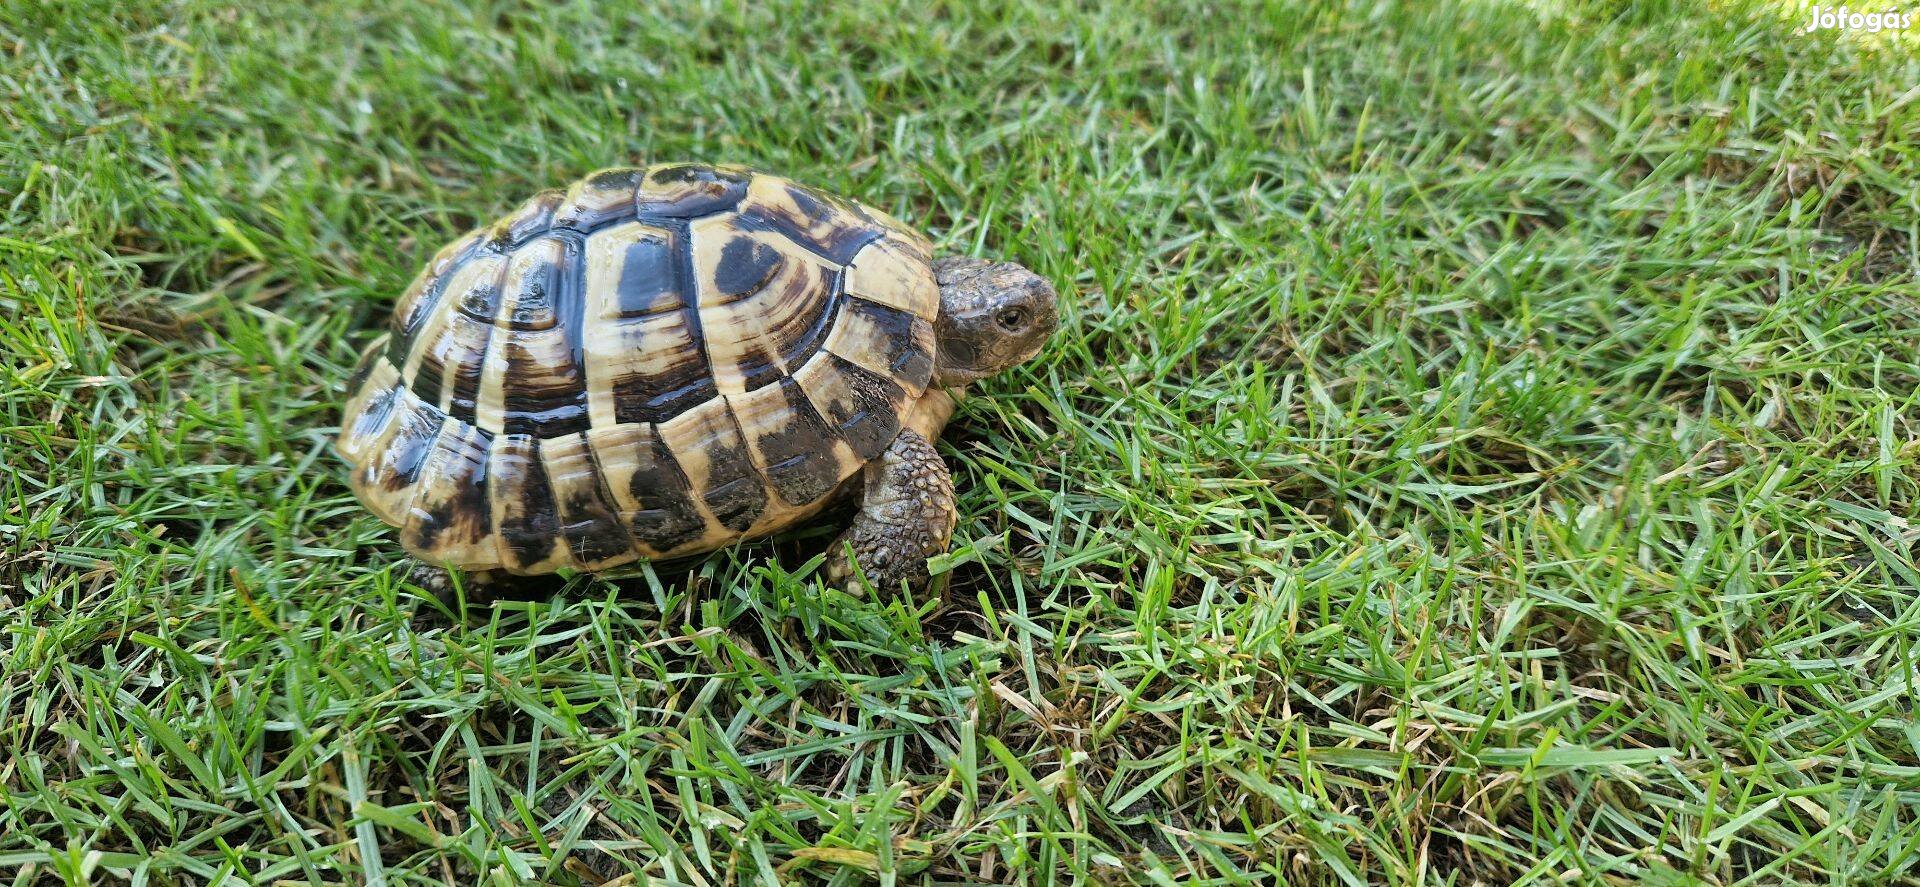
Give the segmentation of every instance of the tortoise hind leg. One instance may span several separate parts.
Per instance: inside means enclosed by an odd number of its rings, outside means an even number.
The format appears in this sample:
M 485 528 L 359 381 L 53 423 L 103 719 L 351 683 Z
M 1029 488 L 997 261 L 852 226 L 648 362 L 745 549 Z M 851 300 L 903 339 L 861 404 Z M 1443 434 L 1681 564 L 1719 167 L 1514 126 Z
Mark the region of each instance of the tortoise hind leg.
M 455 582 L 450 571 L 421 562 L 415 561 L 407 575 L 410 581 L 442 602 L 450 605 L 456 602 Z M 470 601 L 487 601 L 511 585 L 511 577 L 503 570 L 475 570 L 462 572 L 460 583 Z
M 854 563 L 875 588 L 897 589 L 903 581 L 919 587 L 927 578 L 926 559 L 946 551 L 957 517 L 950 473 L 927 437 L 904 428 L 883 454 L 866 468 L 862 506 L 851 527 L 836 540 L 827 564 L 828 580 L 849 587 L 855 576 Z

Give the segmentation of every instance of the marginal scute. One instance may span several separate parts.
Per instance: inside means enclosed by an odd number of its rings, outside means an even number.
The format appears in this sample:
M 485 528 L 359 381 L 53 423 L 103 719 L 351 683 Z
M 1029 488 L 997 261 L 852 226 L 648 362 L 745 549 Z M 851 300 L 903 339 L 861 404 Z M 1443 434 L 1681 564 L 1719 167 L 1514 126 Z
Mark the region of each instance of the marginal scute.
M 385 362 L 387 336 L 383 334 L 363 349 L 358 357 L 345 385 L 350 397 L 360 391 L 362 384 L 372 373 L 378 364 Z
M 367 480 L 389 493 L 402 494 L 414 485 L 437 436 L 446 423 L 446 416 L 434 406 L 415 399 L 405 406 L 411 407 L 395 415 L 393 433 L 381 449 L 380 458 L 374 463 Z M 396 514 L 402 513 L 398 507 L 400 501 L 410 501 L 410 496 L 401 496 L 396 503 Z
M 364 504 L 390 526 L 403 526 L 408 508 L 416 491 L 414 484 L 437 435 L 446 421 L 444 414 L 432 405 L 424 403 L 406 387 L 396 387 L 395 395 L 378 426 L 365 435 L 368 441 L 363 450 L 366 458 L 351 478 L 352 485 Z
M 844 298 L 837 318 L 824 346 L 827 351 L 901 385 L 911 397 L 920 397 L 931 380 L 934 342 L 932 324 L 901 310 L 854 297 Z
M 540 441 L 529 434 L 496 436 L 489 465 L 492 517 L 503 567 L 514 573 L 528 575 L 550 572 L 567 564 L 567 553 L 560 541 L 558 512 L 540 451 Z
M 595 428 L 587 433 L 589 445 L 622 521 L 646 557 L 661 557 L 705 537 L 708 527 L 693 499 L 690 486 L 651 423 L 621 423 Z
M 817 354 L 794 375 L 794 380 L 809 398 L 818 414 L 831 426 L 836 437 L 844 441 L 861 462 L 877 458 L 898 434 L 909 401 L 905 390 L 889 377 L 869 371 L 829 352 L 824 351 Z
M 381 349 L 376 346 L 372 351 L 376 355 L 366 374 L 352 392 L 343 409 L 342 431 L 336 443 L 340 453 L 350 464 L 358 464 L 374 442 L 375 437 L 384 426 L 402 387 L 398 385 L 399 373 L 384 357 L 377 356 Z
M 893 234 L 869 242 L 854 258 L 847 268 L 844 285 L 846 292 L 870 301 L 902 310 L 927 321 L 935 320 L 939 311 L 939 290 L 929 261 L 913 243 Z
M 630 538 L 603 489 L 603 482 L 584 433 L 543 439 L 540 450 L 558 516 L 560 534 L 566 545 L 571 564 L 580 569 L 592 571 L 631 561 L 637 556 Z
M 737 533 L 743 532 L 757 521 L 767 506 L 767 495 L 760 476 L 748 456 L 745 443 L 724 399 L 715 397 L 656 427 L 674 461 L 679 465 L 708 512 L 720 526 Z
M 783 379 L 777 384 L 726 397 L 761 471 L 765 474 L 772 491 L 787 505 L 804 506 L 820 500 L 860 467 L 860 460 L 829 426 L 793 379 Z
M 436 438 L 416 481 L 417 490 L 411 500 L 401 532 L 402 544 L 412 550 L 433 551 L 442 562 L 455 565 L 489 565 L 499 558 L 492 531 L 492 516 L 488 493 L 488 467 L 492 438 L 483 431 L 461 422 L 448 422 Z

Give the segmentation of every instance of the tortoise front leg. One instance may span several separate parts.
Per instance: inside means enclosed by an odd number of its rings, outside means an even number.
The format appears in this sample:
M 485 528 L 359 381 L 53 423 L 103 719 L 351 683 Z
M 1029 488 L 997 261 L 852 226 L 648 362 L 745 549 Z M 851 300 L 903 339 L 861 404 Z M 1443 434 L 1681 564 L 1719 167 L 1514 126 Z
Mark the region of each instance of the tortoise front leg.
M 838 538 L 828 558 L 827 578 L 836 585 L 851 586 L 854 574 L 849 549 L 860 571 L 875 588 L 897 589 L 903 581 L 918 586 L 927 578 L 926 558 L 945 552 L 957 519 L 951 475 L 930 441 L 916 431 L 904 429 L 880 457 L 865 469 L 865 484 L 861 508 L 851 527 Z

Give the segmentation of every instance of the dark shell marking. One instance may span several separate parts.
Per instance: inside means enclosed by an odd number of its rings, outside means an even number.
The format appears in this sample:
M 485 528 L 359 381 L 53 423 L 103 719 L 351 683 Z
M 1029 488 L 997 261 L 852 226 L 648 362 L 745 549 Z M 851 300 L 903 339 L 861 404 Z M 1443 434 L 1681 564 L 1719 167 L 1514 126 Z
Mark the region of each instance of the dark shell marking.
M 653 167 L 645 176 L 637 193 L 637 207 L 639 215 L 664 218 L 690 218 L 710 215 L 732 209 L 746 194 L 749 181 L 757 177 L 741 170 L 720 168 L 704 164 L 687 163 Z
M 752 427 L 751 440 L 772 491 L 787 503 L 798 506 L 814 503 L 832 491 L 842 478 L 842 463 L 854 461 L 852 451 L 824 420 L 795 380 L 789 378 L 741 396 L 732 405 L 736 415 L 742 417 L 743 426 Z
M 492 508 L 503 566 L 515 572 L 531 572 L 553 559 L 558 541 L 558 514 L 540 450 L 540 441 L 528 435 L 519 434 L 497 437 L 490 464 L 494 497 Z
M 805 367 L 797 377 L 823 419 L 832 426 L 833 433 L 848 444 L 857 458 L 863 462 L 879 457 L 901 429 L 897 405 L 907 400 L 905 391 L 892 379 L 869 371 L 834 354 L 825 354 Z
M 559 515 L 560 531 L 573 563 L 582 568 L 591 569 L 632 560 L 635 554 L 630 537 L 617 517 L 584 433 L 543 440 L 541 451 Z
M 692 497 L 691 485 L 651 423 L 620 423 L 588 432 L 589 441 L 612 497 L 619 504 L 624 521 L 645 556 L 658 557 L 697 541 L 706 531 L 706 525 Z
M 881 212 L 771 176 L 703 163 L 596 172 L 564 190 L 541 191 L 504 218 L 443 248 L 397 302 L 387 341 L 372 346 L 355 370 L 339 442 L 357 492 L 376 514 L 401 529 L 401 543 L 426 560 L 466 568 L 543 574 L 561 568 L 602 569 L 635 559 L 695 553 L 779 529 L 830 495 L 891 442 L 932 373 L 931 323 L 938 305 L 926 241 Z
M 416 480 L 436 437 L 445 424 L 445 415 L 435 407 L 415 401 L 391 420 L 394 424 L 393 435 L 379 452 L 377 461 L 368 463 L 369 480 L 378 484 L 384 491 L 395 492 L 411 486 Z
M 402 543 L 411 549 L 447 551 L 458 559 L 467 559 L 475 547 L 491 548 L 492 521 L 488 492 L 488 468 L 492 439 L 487 433 L 464 423 L 448 422 L 436 438 L 433 449 L 421 471 L 418 487 L 402 530 Z
M 682 246 L 683 231 L 678 228 L 652 228 L 639 224 L 633 239 L 609 246 L 617 250 L 618 276 L 610 282 L 614 293 L 615 319 L 626 320 L 680 309 L 687 306 L 684 285 L 680 278 L 678 253 Z
M 509 433 L 528 433 L 544 439 L 584 432 L 589 426 L 585 365 L 573 327 L 560 322 L 561 315 L 576 313 L 582 292 L 578 245 L 563 238 L 537 240 L 516 252 L 510 261 L 498 313 L 493 322 L 501 337 L 499 358 L 488 369 L 498 376 L 483 380 L 482 402 L 477 419 L 482 428 Z

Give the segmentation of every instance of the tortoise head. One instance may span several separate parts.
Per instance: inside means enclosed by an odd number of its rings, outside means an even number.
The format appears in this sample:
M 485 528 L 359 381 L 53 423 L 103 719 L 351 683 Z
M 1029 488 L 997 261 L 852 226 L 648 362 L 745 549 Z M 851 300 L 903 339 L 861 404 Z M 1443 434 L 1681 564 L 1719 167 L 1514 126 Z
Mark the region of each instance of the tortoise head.
M 1030 359 L 1041 349 L 1058 324 L 1055 289 L 1048 281 L 1020 265 L 966 257 L 946 257 L 935 262 L 934 269 L 940 293 L 940 311 L 935 323 L 936 360 L 933 384 L 945 388 L 965 385 Z

